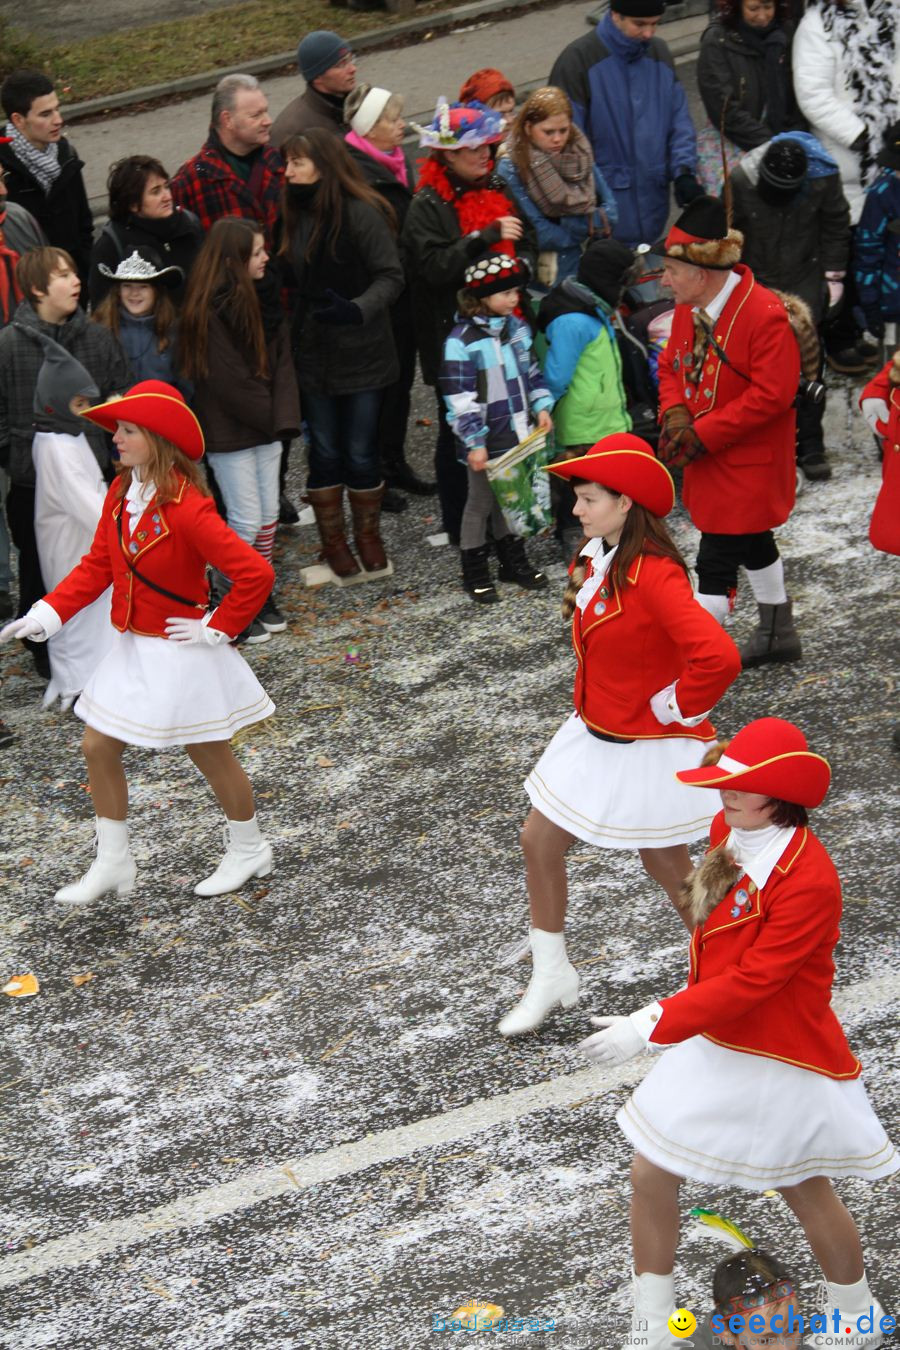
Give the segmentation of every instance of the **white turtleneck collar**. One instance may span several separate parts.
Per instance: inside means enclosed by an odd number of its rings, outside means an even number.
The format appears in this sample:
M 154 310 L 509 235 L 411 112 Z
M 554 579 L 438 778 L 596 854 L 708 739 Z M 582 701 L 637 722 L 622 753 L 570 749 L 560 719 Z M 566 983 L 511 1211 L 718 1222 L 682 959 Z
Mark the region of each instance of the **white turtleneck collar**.
M 601 586 L 607 573 L 611 561 L 617 549 L 617 544 L 604 552 L 605 541 L 599 537 L 588 541 L 579 555 L 588 558 L 591 563 L 591 572 L 576 595 L 575 602 L 580 611 L 584 612 Z
M 125 504 L 130 520 L 143 514 L 151 502 L 156 491 L 156 486 L 151 478 L 143 481 L 137 478 L 133 469 L 131 479 L 125 495 Z
M 734 856 L 736 861 L 761 891 L 794 835 L 794 828 L 770 825 L 763 828 L 752 830 L 733 828 L 725 845 L 726 851 Z

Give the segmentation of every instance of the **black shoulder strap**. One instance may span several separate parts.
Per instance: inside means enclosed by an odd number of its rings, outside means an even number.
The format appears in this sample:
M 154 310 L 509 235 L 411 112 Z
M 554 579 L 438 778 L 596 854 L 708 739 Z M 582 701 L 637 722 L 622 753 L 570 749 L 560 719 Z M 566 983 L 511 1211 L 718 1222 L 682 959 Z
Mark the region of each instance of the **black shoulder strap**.
M 129 557 L 126 550 L 122 550 L 127 565 L 134 577 L 151 589 L 167 598 L 182 604 L 196 608 L 202 608 L 199 602 L 186 598 L 159 585 L 141 573 Z M 123 506 L 116 517 L 116 527 L 120 548 L 123 543 L 122 517 Z

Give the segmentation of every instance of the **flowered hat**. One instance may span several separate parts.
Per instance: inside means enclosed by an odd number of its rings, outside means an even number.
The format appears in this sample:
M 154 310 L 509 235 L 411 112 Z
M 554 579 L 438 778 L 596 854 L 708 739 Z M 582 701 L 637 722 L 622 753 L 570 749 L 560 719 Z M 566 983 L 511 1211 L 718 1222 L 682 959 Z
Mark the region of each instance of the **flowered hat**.
M 125 421 L 154 433 L 173 444 L 192 460 L 198 460 L 203 456 L 205 446 L 203 432 L 195 415 L 187 405 L 183 395 L 173 386 L 160 380 L 146 380 L 135 385 L 123 396 L 85 411 L 82 416 L 111 432 L 115 431 L 117 422 Z
M 438 99 L 434 117 L 431 123 L 424 127 L 413 122 L 409 123 L 420 135 L 420 147 L 439 150 L 455 150 L 499 143 L 505 134 L 505 121 L 500 113 L 476 101 L 465 105 L 460 103 L 450 105 L 444 96 Z
M 797 726 L 783 719 L 771 717 L 752 721 L 734 737 L 715 764 L 678 772 L 675 777 L 688 785 L 718 788 L 732 785 L 736 790 L 757 793 L 806 807 L 816 807 L 823 801 L 830 783 L 831 771 L 828 762 L 821 756 L 810 752 L 805 736 Z
M 665 517 L 673 509 L 675 498 L 674 482 L 667 468 L 658 460 L 647 442 L 630 433 L 615 433 L 600 440 L 585 455 L 546 466 L 549 471 L 563 478 L 578 478 L 593 482 L 628 496 L 659 518 Z
M 180 284 L 185 276 L 181 267 L 171 265 L 163 268 L 160 256 L 153 248 L 142 245 L 135 248 L 129 256 L 120 261 L 114 272 L 106 264 L 100 263 L 98 269 L 104 276 L 117 282 L 131 282 L 147 284 L 163 280 L 168 287 L 174 287 Z
M 464 289 L 479 298 L 507 290 L 520 289 L 526 285 L 529 279 L 529 270 L 526 263 L 521 259 L 504 253 L 496 252 L 474 263 L 467 268 L 464 275 Z

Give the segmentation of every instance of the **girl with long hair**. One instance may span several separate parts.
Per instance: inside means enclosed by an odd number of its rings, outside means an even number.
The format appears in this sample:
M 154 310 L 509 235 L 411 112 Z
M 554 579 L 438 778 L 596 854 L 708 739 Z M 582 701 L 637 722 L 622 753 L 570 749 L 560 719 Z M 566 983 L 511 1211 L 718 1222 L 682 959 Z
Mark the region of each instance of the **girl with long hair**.
M 675 782 L 675 771 L 696 766 L 715 737 L 707 714 L 741 670 L 737 648 L 718 623 L 695 600 L 686 565 L 662 521 L 675 503 L 673 480 L 645 442 L 627 432 L 604 437 L 583 456 L 549 466 L 549 471 L 573 483 L 576 496 L 575 512 L 587 540 L 574 564 L 569 598 L 577 663 L 573 710 L 525 781 L 532 808 L 522 832 L 531 918 L 532 977 L 523 1000 L 498 1024 L 500 1033 L 510 1037 L 536 1028 L 556 1005 L 571 1006 L 579 996 L 580 978 L 567 956 L 564 931 L 567 904 L 566 853 L 576 839 L 609 849 L 637 849 L 644 867 L 681 913 L 680 885 L 691 870 L 687 844 L 705 836 L 716 807 L 714 793 L 701 800 Z
M 282 311 L 276 273 L 267 269 L 268 258 L 262 225 L 242 218 L 228 216 L 215 223 L 206 238 L 190 277 L 180 328 L 181 371 L 194 384 L 193 406 L 204 430 L 210 464 L 224 499 L 229 525 L 271 564 L 279 507 L 279 470 L 283 440 L 299 434 L 300 410 L 287 324 Z M 284 631 L 287 624 L 270 594 L 246 636 L 248 642 L 266 641 L 271 633 Z
M 91 319 L 108 329 L 121 343 L 128 357 L 132 373 L 136 380 L 157 379 L 178 385 L 176 374 L 177 314 L 171 291 L 183 281 L 181 268 L 163 266 L 158 254 L 147 246 L 138 246 L 129 257 L 121 261 L 113 271 L 101 262 L 99 271 L 111 281 L 110 290 L 92 310 Z
M 272 850 L 259 831 L 251 785 L 229 745 L 236 732 L 270 715 L 274 705 L 231 643 L 257 612 L 273 581 L 272 566 L 222 521 L 207 490 L 199 462 L 205 448 L 200 424 L 174 386 L 147 380 L 131 388 L 124 397 L 86 410 L 82 415 L 111 433 L 118 453 L 118 475 L 108 490 L 92 545 L 76 567 L 23 617 L 0 630 L 0 643 L 14 637 L 44 642 L 112 585 L 110 620 L 117 634 L 111 648 L 90 676 L 73 710 L 87 724 L 82 745 L 96 817 L 97 858 L 80 880 L 57 891 L 56 900 L 83 904 L 113 890 L 122 895 L 132 891 L 138 870 L 127 837 L 128 789 L 121 758 L 126 744 L 154 748 L 183 746 L 212 789 L 226 816 L 227 851 L 215 871 L 195 887 L 195 895 L 220 895 L 272 870 Z M 206 572 L 209 563 L 232 579 L 228 595 L 210 612 Z
M 498 159 L 497 174 L 508 186 L 522 214 L 533 223 L 539 245 L 536 280 L 547 288 L 575 273 L 584 243 L 592 236 L 608 236 L 619 215 L 615 199 L 595 164 L 591 144 L 574 120 L 571 102 L 562 90 L 549 85 L 533 92 L 521 107 L 509 134 L 505 156 Z
M 378 527 L 385 487 L 379 458 L 378 427 L 384 391 L 400 374 L 389 309 L 403 289 L 404 278 L 397 248 L 395 214 L 381 193 L 364 181 L 344 143 L 322 129 L 314 128 L 291 138 L 282 146 L 285 168 L 282 254 L 292 270 L 298 291 L 293 328 L 296 369 L 309 436 L 309 470 L 307 496 L 314 510 L 325 560 L 339 579 L 360 575 L 360 566 L 347 544 L 342 496 L 346 487 L 353 521 L 354 543 L 365 574 L 382 576 L 390 570 Z

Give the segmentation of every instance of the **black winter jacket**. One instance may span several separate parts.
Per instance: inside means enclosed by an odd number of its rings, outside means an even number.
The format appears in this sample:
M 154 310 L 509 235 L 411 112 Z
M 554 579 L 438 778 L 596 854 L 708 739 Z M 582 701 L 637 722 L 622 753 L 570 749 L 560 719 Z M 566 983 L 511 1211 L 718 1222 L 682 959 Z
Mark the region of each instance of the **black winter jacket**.
M 784 45 L 780 65 L 786 109 L 785 126 L 773 129 L 766 121 L 766 59 L 764 54 L 753 47 L 738 31 L 715 21 L 704 31 L 701 40 L 697 69 L 698 88 L 710 122 L 718 130 L 726 101 L 724 128 L 726 138 L 743 151 L 768 141 L 778 131 L 805 129 L 806 124 L 794 100 L 790 55 L 794 27 L 788 23 L 783 27 Z
M 61 171 L 47 195 L 38 181 L 15 155 L 10 145 L 0 145 L 0 165 L 6 173 L 6 186 L 10 200 L 23 206 L 37 221 L 44 231 L 50 244 L 55 245 L 71 254 L 83 283 L 87 281 L 93 232 L 93 220 L 82 176 L 83 163 L 66 137 L 61 137 L 59 143 L 59 162 Z
M 400 374 L 389 309 L 403 291 L 404 277 L 394 234 L 379 210 L 353 197 L 344 202 L 344 224 L 338 247 L 340 257 L 353 256 L 353 264 L 345 269 L 343 285 L 331 288 L 361 309 L 363 324 L 320 324 L 314 312 L 325 303 L 322 281 L 304 255 L 313 224 L 312 212 L 304 212 L 289 245 L 289 258 L 297 288 L 292 333 L 295 365 L 301 396 L 304 391 L 333 396 L 383 388 L 393 383 Z
M 453 203 L 444 201 L 430 185 L 416 192 L 407 214 L 401 238 L 404 260 L 412 294 L 414 321 L 423 379 L 426 384 L 437 385 L 443 354 L 443 344 L 454 323 L 457 306 L 457 292 L 462 288 L 467 267 L 490 252 L 491 245 L 485 242 L 480 231 L 462 237 Z M 534 275 L 538 250 L 536 234 L 528 219 L 522 219 L 523 235 L 516 247 L 517 255 L 524 259 Z M 487 185 L 491 190 L 504 193 L 510 203 L 510 214 L 522 218 L 508 185 L 494 174 Z
M 177 208 L 172 216 L 159 219 L 146 219 L 132 213 L 125 221 L 107 221 L 92 248 L 88 286 L 91 307 L 95 308 L 109 291 L 112 281 L 98 270 L 101 262 L 112 271 L 139 246 L 149 246 L 158 253 L 164 266 L 179 266 L 184 274 L 184 280 L 170 292 L 175 300 L 181 300 L 186 280 L 203 240 L 203 231 L 197 216 L 190 211 Z

